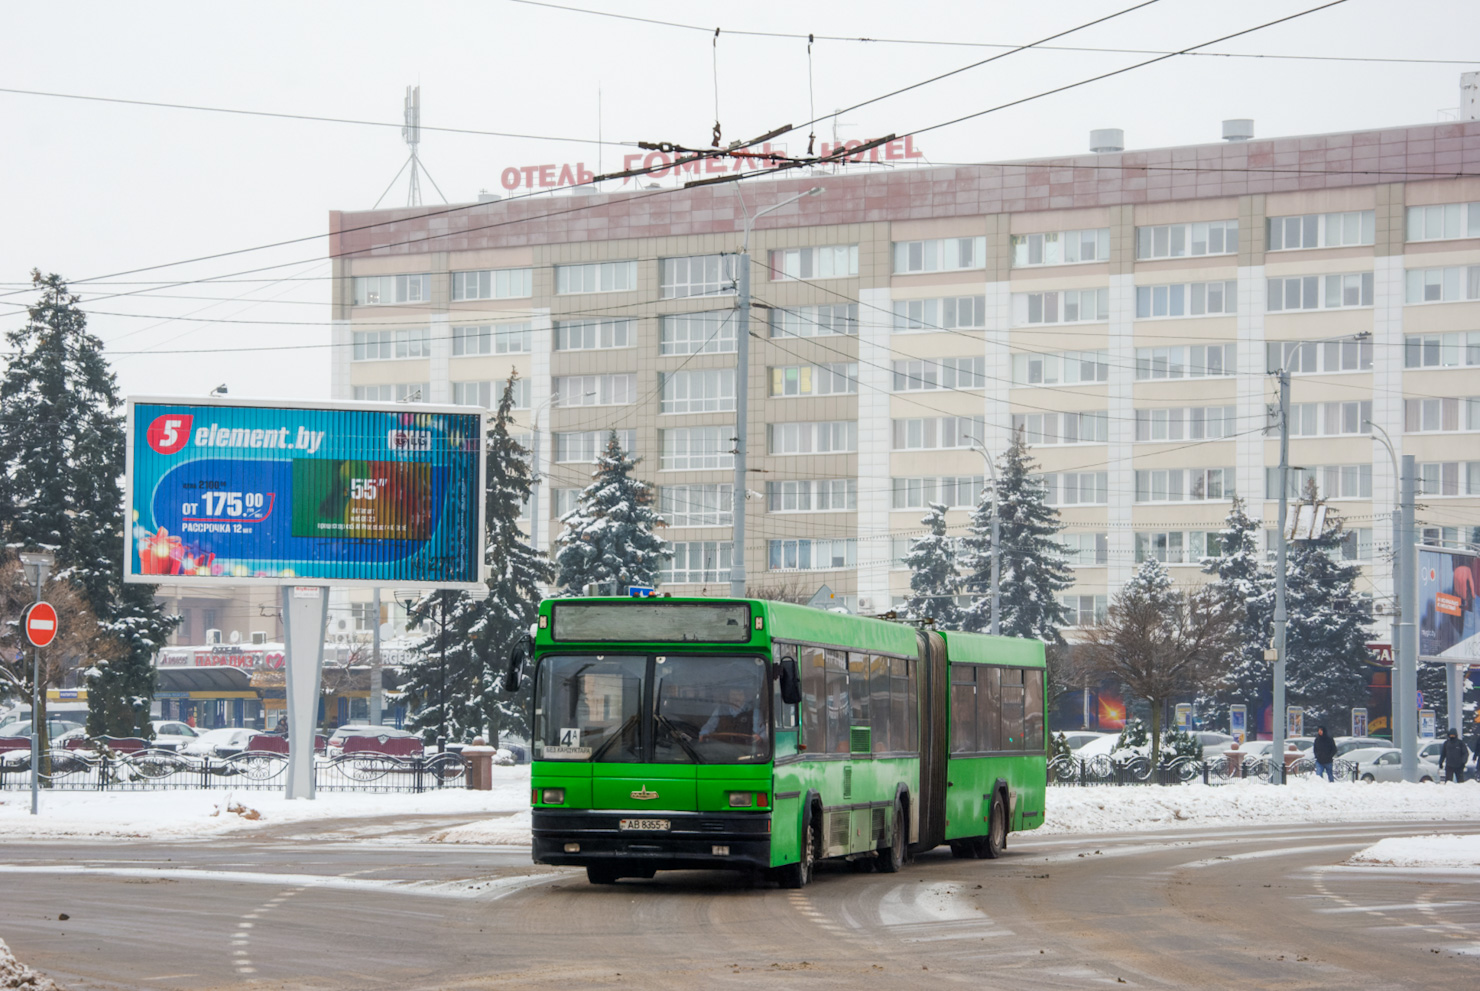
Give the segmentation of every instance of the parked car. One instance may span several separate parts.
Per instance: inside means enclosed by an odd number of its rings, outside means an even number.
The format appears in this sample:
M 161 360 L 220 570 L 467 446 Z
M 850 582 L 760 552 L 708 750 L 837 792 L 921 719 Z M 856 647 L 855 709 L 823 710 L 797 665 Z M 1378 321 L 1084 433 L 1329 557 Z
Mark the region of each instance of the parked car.
M 1076 752 L 1090 742 L 1114 734 L 1092 731 L 1076 731 L 1062 733 L 1071 752 Z
M 12 719 L 0 725 L 0 738 L 14 738 L 23 737 L 29 739 L 32 732 L 32 724 L 30 716 Z M 54 742 L 66 733 L 83 728 L 81 723 L 48 716 L 48 740 Z
M 1197 738 L 1203 747 L 1203 755 L 1205 759 L 1219 755 L 1226 751 L 1237 740 L 1233 735 L 1212 731 L 1198 730 L 1193 732 L 1193 736 Z
M 198 738 L 199 733 L 186 723 L 175 720 L 153 720 L 154 737 L 152 743 L 153 748 L 173 751 Z
M 329 757 L 337 756 L 343 752 L 344 741 L 349 737 L 354 736 L 398 738 L 420 738 L 418 734 L 391 726 L 366 724 L 344 724 L 337 728 L 328 738 L 326 752 Z
M 258 734 L 257 730 L 241 727 L 227 727 L 208 730 L 199 734 L 192 740 L 180 747 L 179 753 L 195 756 L 224 758 L 243 752 L 252 738 Z
M 1386 739 L 1371 737 L 1363 737 L 1346 736 L 1335 738 L 1338 756 L 1344 756 L 1351 751 L 1376 747 L 1392 747 L 1392 742 Z
M 1365 782 L 1384 781 L 1403 781 L 1400 750 L 1392 747 L 1374 747 L 1353 750 L 1342 756 L 1344 760 L 1355 762 L 1358 766 L 1358 779 Z M 1423 782 L 1432 782 L 1443 776 L 1436 761 L 1420 760 L 1418 764 L 1418 781 Z

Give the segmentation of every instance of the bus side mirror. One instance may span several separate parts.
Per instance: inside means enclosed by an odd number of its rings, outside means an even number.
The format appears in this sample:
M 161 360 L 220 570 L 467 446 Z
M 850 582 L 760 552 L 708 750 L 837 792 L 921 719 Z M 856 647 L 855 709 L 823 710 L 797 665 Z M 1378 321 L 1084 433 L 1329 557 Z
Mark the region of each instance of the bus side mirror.
M 512 694 L 518 690 L 519 686 L 522 666 L 530 659 L 532 652 L 532 643 L 529 637 L 525 636 L 511 648 L 507 668 L 503 676 L 501 686 L 504 692 Z
M 802 700 L 802 695 L 799 676 L 795 657 L 785 656 L 779 663 L 779 682 L 782 702 L 789 705 L 799 704 Z

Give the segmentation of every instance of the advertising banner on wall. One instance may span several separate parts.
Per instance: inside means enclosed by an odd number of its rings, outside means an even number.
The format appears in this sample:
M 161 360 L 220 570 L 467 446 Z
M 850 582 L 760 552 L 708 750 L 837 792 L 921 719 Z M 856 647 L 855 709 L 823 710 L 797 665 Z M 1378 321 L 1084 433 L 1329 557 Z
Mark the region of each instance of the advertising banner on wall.
M 1480 597 L 1476 594 L 1480 583 L 1480 556 L 1470 552 L 1424 547 L 1418 553 L 1419 656 L 1425 660 L 1468 661 L 1480 664 Z
M 141 398 L 128 400 L 126 501 L 130 530 L 125 568 L 126 581 L 204 586 L 289 585 L 475 587 L 482 577 L 484 411 L 473 408 L 399 404 L 344 404 Z

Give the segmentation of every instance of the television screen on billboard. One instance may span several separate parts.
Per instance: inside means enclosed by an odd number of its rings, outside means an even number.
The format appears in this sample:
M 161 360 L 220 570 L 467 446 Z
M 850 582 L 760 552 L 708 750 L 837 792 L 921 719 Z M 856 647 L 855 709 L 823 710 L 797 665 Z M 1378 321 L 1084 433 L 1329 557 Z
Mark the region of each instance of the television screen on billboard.
M 1480 557 L 1472 553 L 1424 547 L 1418 553 L 1419 653 L 1425 659 L 1480 662 L 1480 603 L 1476 588 L 1480 585 Z
M 130 399 L 127 412 L 127 509 L 130 526 L 125 576 L 129 581 L 215 586 L 255 584 L 409 585 L 427 587 L 473 587 L 482 577 L 481 543 L 484 413 L 478 409 L 417 404 L 340 404 L 178 399 Z

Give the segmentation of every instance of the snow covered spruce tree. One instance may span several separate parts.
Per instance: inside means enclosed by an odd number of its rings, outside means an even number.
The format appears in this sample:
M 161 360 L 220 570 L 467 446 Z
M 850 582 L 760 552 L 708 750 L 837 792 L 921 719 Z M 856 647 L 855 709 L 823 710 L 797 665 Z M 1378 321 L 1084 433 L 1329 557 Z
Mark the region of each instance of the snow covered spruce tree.
M 1051 643 L 1063 642 L 1059 630 L 1067 621 L 1067 611 L 1057 595 L 1074 584 L 1073 576 L 1056 535 L 1065 528 L 1056 509 L 1048 505 L 1042 486 L 1031 476 L 1036 466 L 1020 431 L 999 460 L 996 493 L 990 488 L 972 514 L 962 562 L 966 571 L 961 587 L 976 599 L 964 612 L 962 629 L 987 633 L 991 627 L 991 520 L 1000 503 L 1001 521 L 1000 599 L 1002 613 L 999 632 L 1007 636 L 1040 638 Z
M 11 355 L 0 385 L 0 539 L 17 549 L 53 549 L 58 577 L 77 589 L 96 618 L 96 634 L 87 650 L 89 701 L 88 733 L 150 737 L 149 705 L 154 693 L 153 657 L 177 623 L 154 600 L 152 586 L 122 583 L 125 530 L 121 484 L 124 468 L 124 436 L 116 379 L 103 354 L 103 343 L 86 329 L 86 316 L 60 276 L 32 271 L 33 285 L 41 293 L 24 327 L 6 334 Z
M 913 619 L 931 619 L 935 629 L 961 630 L 961 611 L 955 601 L 961 582 L 957 565 L 956 538 L 946 536 L 946 506 L 932 502 L 927 516 L 920 521 L 927 527 L 927 534 L 915 540 L 902 561 L 911 573 L 910 582 L 911 594 L 904 607 Z
M 1273 587 L 1273 574 L 1265 562 L 1260 543 L 1262 532 L 1261 521 L 1249 517 L 1244 499 L 1236 497 L 1217 538 L 1217 556 L 1203 559 L 1203 572 L 1217 577 L 1208 587 L 1233 614 L 1234 632 L 1221 676 L 1216 683 L 1207 685 L 1199 699 L 1199 711 L 1206 711 L 1209 705 L 1245 704 L 1249 713 L 1260 713 L 1263 695 L 1270 689 L 1271 670 L 1262 655 L 1269 641 L 1268 624 L 1260 606 L 1262 599 Z
M 1129 694 L 1149 702 L 1153 765 L 1160 759 L 1161 727 L 1165 705 L 1173 696 L 1194 691 L 1214 674 L 1227 655 L 1233 628 L 1233 616 L 1215 593 L 1205 587 L 1184 592 L 1175 588 L 1164 566 L 1154 559 L 1146 561 L 1135 575 L 1113 598 L 1105 621 L 1085 630 L 1087 663 L 1103 676 L 1118 680 Z
M 535 622 L 541 589 L 554 578 L 549 560 L 530 546 L 518 524 L 521 508 L 529 496 L 532 480 L 527 451 L 513 439 L 510 430 L 515 376 L 511 374 L 488 430 L 485 484 L 485 561 L 489 567 L 486 593 L 436 592 L 415 603 L 408 617 L 425 631 L 406 687 L 418 711 L 410 724 L 429 743 L 445 730 L 448 740 L 465 742 L 486 733 L 491 744 L 500 733 L 527 733 L 527 684 L 517 696 L 502 695 L 498 685 L 510 648 Z
M 563 595 L 583 595 L 587 584 L 596 583 L 608 594 L 624 595 L 630 586 L 656 586 L 663 562 L 673 557 L 667 541 L 654 531 L 664 523 L 652 508 L 653 488 L 631 474 L 638 461 L 623 451 L 617 432 L 613 429 L 593 473 L 593 482 L 580 492 L 576 507 L 561 518 L 565 528 L 556 541 L 557 582 Z

